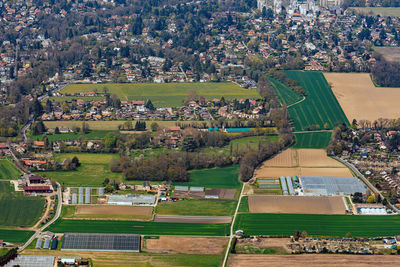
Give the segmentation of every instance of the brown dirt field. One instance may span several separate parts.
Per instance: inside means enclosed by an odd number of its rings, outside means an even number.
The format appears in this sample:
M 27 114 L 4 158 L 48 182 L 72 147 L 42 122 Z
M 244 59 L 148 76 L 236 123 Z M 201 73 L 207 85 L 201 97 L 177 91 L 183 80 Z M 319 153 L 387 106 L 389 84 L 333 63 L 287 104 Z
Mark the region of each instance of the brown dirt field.
M 231 254 L 228 261 L 228 266 L 233 267 L 263 266 L 290 267 L 306 266 L 317 267 L 323 266 L 346 267 L 350 266 L 354 267 L 375 266 L 394 266 L 394 263 L 400 260 L 400 256 L 390 255 L 341 255 L 319 254 L 288 255 L 261 255 Z
M 306 167 L 337 167 L 342 168 L 345 166 L 344 165 L 337 161 L 327 156 L 326 151 L 323 149 L 299 149 L 297 150 L 299 162 L 299 166 Z
M 398 103 L 398 99 L 400 99 L 400 88 L 393 88 L 375 87 L 369 75 L 364 73 L 324 73 L 325 77 L 332 88 L 333 92 L 338 100 L 349 121 L 354 119 L 361 120 L 368 120 L 373 121 L 382 118 L 394 119 L 400 117 L 400 109 Z
M 144 248 L 147 252 L 158 253 L 173 253 L 196 254 L 202 254 L 215 255 L 222 254 L 228 243 L 228 238 L 220 238 L 198 237 L 168 236 L 160 236 L 159 239 L 146 239 Z
M 286 149 L 271 159 L 263 163 L 262 167 L 291 167 L 298 166 L 297 153 L 298 152 L 294 149 Z
M 342 197 L 330 197 L 286 196 L 249 196 L 248 200 L 250 212 L 255 213 L 294 213 L 317 214 L 345 214 L 345 206 Z
M 86 215 L 93 214 L 97 214 L 118 215 L 136 215 L 151 216 L 152 214 L 152 207 L 147 207 L 125 206 L 84 206 L 78 205 L 75 214 L 88 214 Z
M 235 189 L 219 189 L 221 190 L 219 194 L 219 198 L 222 199 L 234 199 L 235 194 L 237 190 Z
M 282 176 L 323 176 L 344 177 L 351 177 L 352 175 L 349 169 L 345 168 L 310 168 L 292 167 L 284 168 L 286 167 L 277 168 L 272 167 L 268 168 L 264 168 L 256 170 L 255 177 L 269 177 L 274 178 Z

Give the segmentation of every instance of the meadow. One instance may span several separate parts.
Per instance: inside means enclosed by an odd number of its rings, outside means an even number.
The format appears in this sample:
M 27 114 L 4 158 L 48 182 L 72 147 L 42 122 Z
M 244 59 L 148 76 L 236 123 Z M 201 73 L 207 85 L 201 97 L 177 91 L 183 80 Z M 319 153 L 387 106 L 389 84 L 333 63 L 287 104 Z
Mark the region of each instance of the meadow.
M 14 230 L 4 229 L 0 229 L 0 238 L 4 241 L 12 243 L 23 243 L 25 242 L 32 236 L 34 232 L 32 231 Z
M 116 94 L 122 100 L 144 100 L 151 99 L 151 100 L 155 106 L 167 107 L 182 106 L 182 100 L 186 97 L 189 90 L 193 90 L 197 92 L 197 94 L 205 97 L 210 100 L 215 98 L 220 99 L 223 95 L 225 99 L 256 98 L 260 97 L 255 89 L 244 89 L 234 83 L 225 82 L 221 83 L 164 83 L 160 84 L 156 83 L 118 83 L 96 84 L 69 84 L 60 92 L 64 94 L 97 91 L 102 94 L 104 87 L 108 88 L 108 92 L 111 94 Z
M 243 196 L 240 203 L 238 212 L 242 212 L 244 213 L 249 212 L 248 196 Z
M 367 15 L 371 14 L 385 16 L 390 16 L 399 17 L 400 15 L 400 7 L 353 7 L 349 8 L 352 9 L 361 14 Z
M 194 223 L 175 223 L 153 222 L 129 221 L 99 220 L 76 220 L 58 219 L 55 223 L 45 230 L 57 233 L 71 232 L 86 233 L 121 233 L 132 234 L 155 235 L 193 235 L 216 236 L 225 236 L 229 234 L 229 224 Z
M 48 139 L 50 142 L 59 141 L 76 140 L 80 138 L 84 138 L 90 140 L 96 140 L 103 139 L 108 133 L 113 131 L 103 130 L 91 130 L 89 133 L 85 134 L 80 132 L 75 134 L 76 133 L 70 133 L 50 134 L 46 135 Z M 33 135 L 29 136 L 29 139 L 36 141 L 38 141 L 42 140 L 43 136 L 44 135 Z
M 76 169 L 78 170 L 64 171 L 53 171 L 39 172 L 38 175 L 44 175 L 57 181 L 66 186 L 100 186 L 107 177 L 110 181 L 117 180 L 122 180 L 122 173 L 114 173 L 110 171 L 109 164 L 111 160 L 119 158 L 119 154 L 91 153 L 59 153 L 54 155 L 54 159 L 59 162 L 63 162 L 64 159 L 68 158 L 72 159 L 75 155 L 79 160 L 82 165 Z
M 174 202 L 163 202 L 158 204 L 155 213 L 163 215 L 181 215 L 204 216 L 226 216 L 233 215 L 236 207 L 236 201 L 225 201 L 205 200 L 187 199 Z
M 293 146 L 291 147 L 296 148 L 326 148 L 329 144 L 332 134 L 331 132 L 309 132 L 307 133 L 296 133 L 294 134 L 295 142 Z
M 225 189 L 236 188 L 240 187 L 240 183 L 238 179 L 238 175 L 239 165 L 235 165 L 233 166 L 218 168 L 195 170 L 190 171 L 190 182 L 173 183 L 177 185 L 196 186 L 210 188 L 221 188 Z
M 11 161 L 7 159 L 2 159 L 4 160 L 0 160 L 0 180 L 12 180 L 19 179 L 21 174 L 21 173 L 14 165 Z
M 44 205 L 44 201 L 43 198 L 37 197 L 27 197 L 22 195 L 22 192 L 14 192 L 12 185 L 8 182 L 2 181 L 4 182 L 0 182 L 0 226 L 31 226 L 37 222 L 41 216 Z
M 398 230 L 400 226 L 400 216 L 396 215 L 392 216 L 368 215 L 369 216 L 359 215 L 355 216 L 349 215 L 329 215 L 307 214 L 239 214 L 235 223 L 235 229 L 239 229 L 243 230 L 245 234 L 252 235 L 287 236 L 292 235 L 296 230 L 301 231 L 306 231 L 309 236 L 317 236 L 342 237 L 349 233 L 354 237 L 370 237 L 393 236 L 398 234 Z

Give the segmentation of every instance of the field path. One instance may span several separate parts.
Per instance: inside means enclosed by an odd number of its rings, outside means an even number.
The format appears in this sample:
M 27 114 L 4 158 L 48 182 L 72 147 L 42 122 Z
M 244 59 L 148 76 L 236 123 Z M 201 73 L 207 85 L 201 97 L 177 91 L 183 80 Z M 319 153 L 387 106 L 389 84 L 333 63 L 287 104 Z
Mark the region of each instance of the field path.
M 304 98 L 294 103 L 287 106 L 287 108 L 291 107 L 304 101 L 305 99 L 306 101 L 306 97 L 304 96 L 302 97 Z

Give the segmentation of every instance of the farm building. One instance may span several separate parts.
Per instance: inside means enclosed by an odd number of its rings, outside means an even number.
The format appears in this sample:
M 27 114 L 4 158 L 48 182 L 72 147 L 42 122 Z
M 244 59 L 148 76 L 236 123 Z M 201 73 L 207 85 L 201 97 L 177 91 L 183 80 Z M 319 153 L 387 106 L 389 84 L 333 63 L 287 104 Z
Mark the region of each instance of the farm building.
M 178 191 L 189 191 L 189 187 L 187 186 L 175 186 L 175 189 L 173 190 Z
M 156 197 L 153 195 L 112 195 L 108 197 L 108 205 L 130 205 L 145 206 L 152 205 L 155 203 Z
M 13 259 L 5 265 L 6 267 L 17 266 L 33 266 L 48 267 L 52 267 L 54 266 L 55 258 L 54 256 L 48 256 L 28 255 L 22 255 L 18 254 L 16 258 Z
M 359 192 L 365 194 L 367 191 L 367 189 L 362 182 L 358 179 L 354 177 L 338 177 L 316 176 L 300 176 L 300 183 L 302 187 L 304 195 L 310 195 L 315 196 L 320 195 L 324 196 L 347 195 L 353 194 Z
M 62 246 L 61 250 L 84 251 L 109 251 L 116 252 L 114 251 L 127 252 L 140 252 L 141 240 L 141 236 L 133 234 L 103 234 L 91 233 L 65 233 L 62 242 Z
M 388 213 L 385 206 L 382 204 L 355 204 L 355 207 L 357 211 L 359 214 L 368 215 L 387 215 Z
M 45 185 L 47 186 L 24 186 L 23 189 L 25 194 L 32 194 L 51 193 L 52 191 L 50 187 L 51 186 Z
M 203 192 L 204 191 L 204 187 L 192 187 L 194 186 L 190 187 L 190 191 L 195 192 Z
M 43 177 L 39 176 L 30 176 L 29 179 L 30 184 L 37 184 L 44 183 Z

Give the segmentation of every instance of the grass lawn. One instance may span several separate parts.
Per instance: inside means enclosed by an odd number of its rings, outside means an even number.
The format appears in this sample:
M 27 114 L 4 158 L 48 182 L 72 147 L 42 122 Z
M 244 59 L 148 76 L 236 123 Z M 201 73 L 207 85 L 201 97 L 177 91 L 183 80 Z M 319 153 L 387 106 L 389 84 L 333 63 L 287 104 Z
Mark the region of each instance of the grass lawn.
M 116 180 L 122 181 L 122 173 L 112 173 L 109 168 L 109 164 L 112 159 L 120 157 L 118 154 L 112 154 L 78 153 L 59 153 L 55 154 L 55 158 L 58 162 L 62 162 L 64 159 L 68 158 L 72 159 L 76 155 L 82 165 L 76 170 L 72 171 L 54 171 L 40 172 L 37 174 L 42 175 L 44 174 L 48 177 L 52 178 L 61 183 L 67 186 L 101 186 L 104 180 L 107 178 L 111 181 Z
M 70 102 L 74 100 L 80 99 L 86 102 L 97 101 L 101 101 L 105 100 L 105 97 L 101 96 L 88 97 L 78 96 L 66 96 L 58 97 L 54 96 L 49 98 L 51 102 Z M 46 102 L 42 103 L 45 104 L 45 103 Z
M 20 178 L 21 173 L 14 165 L 11 161 L 7 159 L 2 159 L 4 160 L 0 160 L 0 180 L 15 180 Z
M 27 241 L 34 233 L 33 231 L 13 230 L 4 229 L 0 229 L 0 239 L 7 242 L 14 243 L 23 243 Z
M 229 234 L 229 230 L 230 224 L 219 224 L 197 223 L 176 223 L 154 222 L 130 221 L 102 220 L 69 220 L 59 219 L 52 225 L 47 230 L 57 233 L 71 232 L 88 233 L 119 233 L 134 234 L 157 235 L 184 235 L 225 236 Z
M 249 212 L 248 197 L 249 196 L 243 196 L 240 203 L 238 212 L 245 212 L 243 213 Z
M 44 202 L 43 198 L 39 197 L 29 197 L 23 196 L 22 192 L 15 192 L 14 189 L 10 183 L 4 181 L 0 183 L 0 226 L 31 226 L 35 224 L 39 219 L 41 217 L 44 206 Z
M 233 215 L 236 207 L 236 201 L 226 201 L 206 200 L 202 200 L 188 199 L 186 200 L 181 200 L 174 202 L 166 202 L 158 204 L 155 211 L 157 214 L 168 215 L 182 215 L 205 216 L 226 216 Z
M 87 139 L 92 140 L 99 139 L 103 139 L 108 133 L 113 131 L 105 130 L 92 130 L 87 134 L 80 133 L 74 134 L 76 133 L 70 133 L 52 134 L 46 135 L 49 141 L 56 141 L 75 140 L 81 138 L 81 137 Z M 29 139 L 36 141 L 42 140 L 43 136 L 44 135 L 35 135 L 37 136 L 31 135 L 33 136 L 29 136 Z
M 296 230 L 301 231 L 306 231 L 311 236 L 344 236 L 348 233 L 355 237 L 374 237 L 393 236 L 398 234 L 400 225 L 400 216 L 396 215 L 391 216 L 369 215 L 327 215 L 305 214 L 254 214 L 249 213 L 245 214 L 239 214 L 235 223 L 235 229 L 239 229 L 243 230 L 245 234 L 254 235 L 288 236 L 293 234 Z
M 223 95 L 225 99 L 256 98 L 260 97 L 255 89 L 244 89 L 233 83 L 225 82 L 221 83 L 165 83 L 161 84 L 153 83 L 118 83 L 96 84 L 68 84 L 60 93 L 75 93 L 95 91 L 96 90 L 102 94 L 104 86 L 108 88 L 110 94 L 115 94 L 121 98 L 121 100 L 144 100 L 151 99 L 155 106 L 169 107 L 178 106 L 182 106 L 182 100 L 186 97 L 189 90 L 193 90 L 197 92 L 198 95 L 202 95 L 208 99 L 221 98 Z
M 236 188 L 240 187 L 240 183 L 238 179 L 238 175 L 239 165 L 231 166 L 227 167 L 207 169 L 195 170 L 190 171 L 190 182 L 173 183 L 175 185 L 179 185 L 196 186 L 210 188 L 223 188 L 227 189 L 232 188 Z
M 366 15 L 372 14 L 375 15 L 387 16 L 398 17 L 400 16 L 400 7 L 352 7 L 349 9 L 352 9 L 356 11 L 358 13 Z
M 295 144 L 291 147 L 296 148 L 326 148 L 329 144 L 332 134 L 331 132 L 310 132 L 308 133 L 298 133 L 294 134 L 295 140 Z

